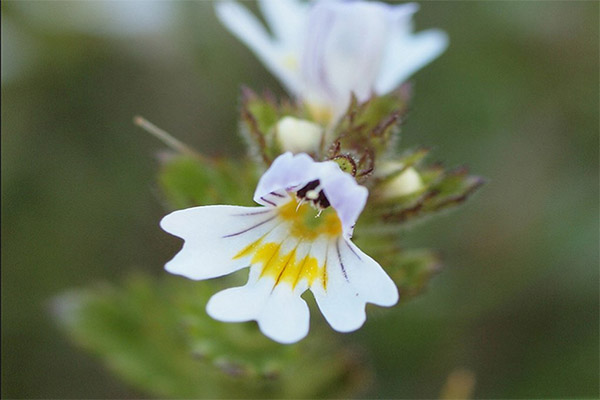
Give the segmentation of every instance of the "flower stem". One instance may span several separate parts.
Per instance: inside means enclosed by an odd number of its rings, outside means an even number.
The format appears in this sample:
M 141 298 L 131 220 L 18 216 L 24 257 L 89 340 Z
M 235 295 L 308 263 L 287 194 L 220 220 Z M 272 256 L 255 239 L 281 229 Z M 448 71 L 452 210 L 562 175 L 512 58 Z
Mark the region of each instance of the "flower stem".
M 183 154 L 201 158 L 200 154 L 165 131 L 150 122 L 144 118 L 140 116 L 135 116 L 133 120 L 134 124 L 139 127 L 143 129 L 158 139 L 170 148 L 178 152 Z

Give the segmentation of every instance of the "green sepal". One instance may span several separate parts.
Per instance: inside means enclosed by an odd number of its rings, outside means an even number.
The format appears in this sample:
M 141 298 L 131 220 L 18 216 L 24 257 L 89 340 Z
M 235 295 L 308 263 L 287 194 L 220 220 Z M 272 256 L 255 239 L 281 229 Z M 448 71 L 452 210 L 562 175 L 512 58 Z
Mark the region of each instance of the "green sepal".
M 390 171 L 388 171 L 384 174 L 379 173 L 377 176 L 372 179 L 371 185 L 376 185 L 390 180 L 406 171 L 408 168 L 415 167 L 420 164 L 423 159 L 430 153 L 430 149 L 426 148 L 418 148 L 404 152 L 400 157 L 393 160 L 398 163 L 398 167 Z M 422 174 L 421 179 L 425 180 Z
M 469 175 L 467 167 L 463 167 L 447 170 L 440 164 L 425 166 L 420 165 L 429 151 L 425 149 L 414 149 L 393 160 L 398 163 L 399 167 L 385 175 L 381 174 L 372 180 L 370 201 L 361 217 L 368 224 L 376 224 L 383 222 L 393 225 L 403 224 L 407 222 L 414 222 L 420 218 L 432 215 L 440 211 L 453 208 L 463 203 L 484 184 L 484 179 L 478 176 Z M 411 194 L 390 198 L 385 198 L 380 194 L 379 187 L 403 172 L 410 167 L 415 168 L 422 181 L 423 187 Z
M 261 171 L 256 164 L 245 159 L 239 160 L 220 158 L 204 158 L 179 155 L 166 160 L 161 166 L 159 174 L 159 183 L 170 209 L 179 209 L 193 206 L 217 204 L 254 205 L 252 201 L 254 191 Z
M 453 208 L 462 204 L 483 185 L 484 181 L 481 177 L 468 174 L 468 170 L 463 167 L 448 171 L 444 170 L 438 166 L 417 170 L 422 177 L 425 188 L 414 194 L 394 199 L 373 207 L 383 221 L 390 223 L 400 223 L 413 222 L 418 218 L 426 217 L 440 211 Z
M 54 303 L 55 314 L 61 326 L 78 345 L 100 357 L 110 369 L 127 382 L 147 394 L 170 398 L 315 398 L 345 397 L 356 395 L 367 382 L 368 372 L 354 353 L 336 344 L 334 336 L 313 329 L 308 338 L 295 345 L 281 345 L 266 338 L 259 332 L 255 323 L 225 323 L 212 320 L 203 309 L 215 286 L 173 277 L 159 281 L 139 275 L 130 278 L 121 286 L 104 285 L 93 288 L 72 291 L 57 298 Z
M 387 153 L 393 148 L 400 131 L 400 124 L 407 110 L 411 92 L 405 88 L 401 89 L 382 96 L 372 96 L 369 100 L 360 103 L 353 94 L 346 113 L 341 118 L 333 131 L 333 141 L 326 153 L 327 159 L 334 159 L 341 156 L 352 159 L 357 168 L 356 177 L 361 184 L 373 171 L 376 159 Z
M 242 136 L 246 141 L 251 155 L 258 160 L 262 161 L 265 166 L 269 166 L 274 159 L 281 153 L 279 146 L 275 137 L 275 129 L 278 121 L 285 116 L 291 116 L 299 118 L 306 118 L 305 111 L 300 107 L 285 99 L 278 101 L 271 92 L 265 92 L 261 97 L 249 88 L 244 87 L 242 90 L 242 99 L 240 131 Z

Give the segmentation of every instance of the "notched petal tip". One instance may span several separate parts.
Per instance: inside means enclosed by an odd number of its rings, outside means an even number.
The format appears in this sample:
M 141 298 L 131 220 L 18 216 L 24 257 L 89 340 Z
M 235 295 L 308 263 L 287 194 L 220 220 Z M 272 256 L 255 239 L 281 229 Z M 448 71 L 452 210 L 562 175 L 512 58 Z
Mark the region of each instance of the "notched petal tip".
M 243 322 L 256 320 L 260 329 L 263 334 L 273 340 L 283 344 L 289 344 L 297 342 L 305 337 L 309 331 L 309 310 L 305 301 L 300 297 L 300 293 L 295 293 L 290 286 L 284 283 L 274 286 L 275 282 L 270 278 L 255 281 L 251 280 L 246 286 L 228 289 L 215 294 L 208 302 L 206 308 L 207 314 L 213 318 L 225 322 Z
M 366 320 L 365 308 L 367 303 L 388 307 L 397 303 L 399 296 L 397 288 L 394 283 L 377 262 L 364 253 L 349 241 L 343 242 L 338 242 L 336 246 L 329 246 L 327 269 L 327 275 L 328 279 L 326 287 L 315 287 L 313 291 L 318 305 L 322 313 L 333 329 L 342 332 L 349 332 L 360 328 Z
M 284 283 L 276 286 L 270 296 L 257 320 L 259 327 L 264 334 L 273 340 L 283 344 L 289 344 L 297 342 L 305 337 L 309 331 L 309 309 L 305 301 L 301 298 L 299 293 L 294 293 L 291 287 Z
M 203 206 L 176 211 L 164 217 L 160 223 L 161 228 L 171 234 L 184 239 L 183 248 L 164 266 L 168 272 L 186 277 L 195 280 L 208 279 L 229 274 L 247 266 L 247 260 L 243 258 L 235 258 L 236 253 L 266 233 L 271 227 L 273 219 L 261 209 L 249 207 L 223 206 Z

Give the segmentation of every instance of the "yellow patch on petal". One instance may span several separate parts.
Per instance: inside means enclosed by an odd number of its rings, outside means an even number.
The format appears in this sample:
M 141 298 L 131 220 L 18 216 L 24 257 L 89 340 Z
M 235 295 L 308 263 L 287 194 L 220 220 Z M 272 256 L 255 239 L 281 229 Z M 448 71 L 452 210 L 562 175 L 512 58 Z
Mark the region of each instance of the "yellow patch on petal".
M 267 243 L 260 245 L 255 241 L 250 252 L 253 256 L 251 262 L 253 264 L 262 264 L 262 270 L 260 276 L 270 276 L 275 280 L 276 284 L 280 282 L 287 282 L 294 288 L 302 279 L 306 278 L 310 286 L 317 277 L 322 276 L 317 259 L 309 254 L 299 260 L 296 255 L 297 247 L 286 253 L 281 252 L 281 243 Z M 245 252 L 245 249 L 236 255 L 236 259 L 250 254 Z
M 308 241 L 314 241 L 318 236 L 323 235 L 334 237 L 341 235 L 342 231 L 342 225 L 334 209 L 330 207 L 322 211 L 321 215 L 317 217 L 318 213 L 309 203 L 305 203 L 299 206 L 297 200 L 293 199 L 291 201 L 279 207 L 279 216 L 291 224 L 290 230 L 290 234 L 296 238 Z
M 254 252 L 258 246 L 262 241 L 264 237 L 265 236 L 263 236 L 243 249 L 234 256 L 233 259 L 239 259 L 243 257 L 248 256 L 254 253 Z

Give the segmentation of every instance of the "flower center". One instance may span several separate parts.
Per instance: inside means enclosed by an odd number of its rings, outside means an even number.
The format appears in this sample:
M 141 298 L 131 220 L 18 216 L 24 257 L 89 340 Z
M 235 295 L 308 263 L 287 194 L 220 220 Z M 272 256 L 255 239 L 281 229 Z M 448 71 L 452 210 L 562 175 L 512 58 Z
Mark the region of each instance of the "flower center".
M 279 207 L 279 216 L 288 223 L 290 224 L 290 234 L 299 239 L 312 241 L 322 235 L 333 237 L 341 235 L 342 231 L 342 225 L 334 209 L 330 207 L 325 208 L 321 208 L 317 211 L 310 203 L 317 204 L 320 208 L 322 200 L 320 196 L 308 202 L 304 202 L 302 197 L 299 202 L 294 198 L 286 204 Z M 310 189 L 308 189 L 308 195 L 311 196 Z M 325 202 L 330 205 L 325 197 Z
M 301 199 L 301 203 L 305 200 L 312 202 L 315 206 L 320 208 L 325 209 L 331 205 L 321 188 L 319 180 L 314 180 L 305 185 L 305 186 L 296 192 L 296 196 Z

